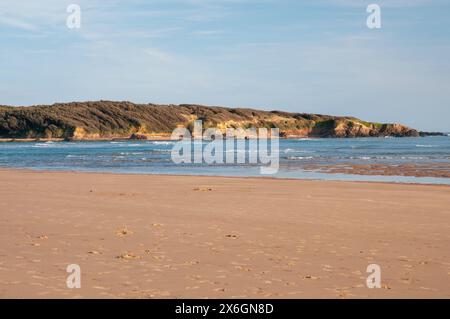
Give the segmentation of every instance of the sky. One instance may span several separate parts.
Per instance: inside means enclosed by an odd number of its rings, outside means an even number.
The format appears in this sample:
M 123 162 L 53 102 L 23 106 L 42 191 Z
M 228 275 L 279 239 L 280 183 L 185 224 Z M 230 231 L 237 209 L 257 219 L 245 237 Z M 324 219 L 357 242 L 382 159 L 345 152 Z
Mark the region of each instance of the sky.
M 93 100 L 124 100 L 140 103 L 155 103 L 174 104 L 189 103 L 339 115 L 352 115 L 368 121 L 400 123 L 425 131 L 450 131 L 450 0 L 146 0 L 0 0 L 0 104 L 19 106 Z M 377 3 L 381 9 L 381 29 L 369 29 L 366 24 L 368 4 Z M 68 4 L 78 4 L 81 9 L 81 28 L 67 28 Z

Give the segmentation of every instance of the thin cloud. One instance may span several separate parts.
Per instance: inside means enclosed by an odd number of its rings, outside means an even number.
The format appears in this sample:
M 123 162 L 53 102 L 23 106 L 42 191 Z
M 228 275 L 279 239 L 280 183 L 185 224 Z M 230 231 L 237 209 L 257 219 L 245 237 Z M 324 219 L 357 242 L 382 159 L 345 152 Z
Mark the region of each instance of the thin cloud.
M 4 26 L 18 29 L 28 31 L 34 31 L 32 32 L 38 31 L 38 27 L 35 25 L 22 20 L 17 18 L 9 17 L 0 17 L 0 25 L 4 25 Z
M 156 59 L 162 62 L 170 62 L 174 60 L 173 56 L 170 54 L 159 49 L 155 48 L 148 48 L 144 49 L 144 52 L 151 57 Z
M 198 31 L 193 31 L 192 34 L 200 36 L 211 36 L 223 34 L 225 32 L 222 30 L 196 30 Z

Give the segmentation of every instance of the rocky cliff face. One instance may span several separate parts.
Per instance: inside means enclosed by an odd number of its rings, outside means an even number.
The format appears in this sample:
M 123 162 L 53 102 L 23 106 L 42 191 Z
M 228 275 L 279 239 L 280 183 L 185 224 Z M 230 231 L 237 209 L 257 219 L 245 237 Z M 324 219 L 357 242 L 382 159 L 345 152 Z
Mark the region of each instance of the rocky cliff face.
M 403 125 L 397 124 L 386 124 L 363 122 L 356 119 L 339 119 L 337 120 L 331 120 L 323 125 L 324 123 L 315 126 L 310 135 L 325 137 L 336 137 L 340 138 L 349 137 L 382 137 L 386 136 L 401 137 L 412 137 L 419 136 L 419 132 Z
M 419 132 L 415 130 L 399 124 L 386 124 L 365 122 L 352 117 L 340 117 L 324 115 L 299 113 L 291 113 L 275 111 L 270 112 L 239 108 L 210 107 L 195 105 L 170 105 L 136 104 L 128 102 L 120 102 L 101 101 L 77 103 L 57 104 L 49 106 L 16 107 L 0 106 L 0 138 L 55 138 L 78 139 L 127 138 L 133 135 L 151 137 L 155 135 L 169 136 L 174 129 L 179 126 L 190 128 L 195 120 L 203 120 L 203 128 L 216 127 L 225 132 L 226 128 L 241 128 L 245 129 L 251 127 L 279 128 L 282 137 L 338 137 L 419 136 Z

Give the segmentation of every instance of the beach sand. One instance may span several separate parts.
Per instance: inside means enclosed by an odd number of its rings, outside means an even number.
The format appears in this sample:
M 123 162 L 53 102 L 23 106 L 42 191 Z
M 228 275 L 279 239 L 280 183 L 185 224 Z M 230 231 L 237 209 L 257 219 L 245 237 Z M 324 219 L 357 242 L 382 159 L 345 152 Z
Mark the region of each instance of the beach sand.
M 450 186 L 406 185 L 379 183 L 284 180 L 241 178 L 128 175 L 0 170 L 0 298 L 206 298 L 358 298 L 362 297 L 383 298 L 450 297 Z M 366 285 L 368 264 L 378 264 L 381 268 L 382 289 L 369 289 Z M 66 284 L 68 264 L 78 264 L 81 268 L 81 289 L 68 289 Z

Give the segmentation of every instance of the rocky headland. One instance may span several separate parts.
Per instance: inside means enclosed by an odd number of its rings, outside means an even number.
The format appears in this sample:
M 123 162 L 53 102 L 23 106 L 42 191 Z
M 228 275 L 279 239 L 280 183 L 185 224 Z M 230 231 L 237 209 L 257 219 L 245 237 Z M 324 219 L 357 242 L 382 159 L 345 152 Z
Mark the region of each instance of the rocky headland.
M 362 137 L 380 137 L 391 136 L 395 137 L 420 136 L 420 132 L 416 130 L 400 124 L 377 123 L 364 121 L 353 117 L 298 113 L 291 113 L 279 111 L 264 111 L 245 108 L 227 108 L 185 104 L 177 105 L 136 104 L 129 102 L 95 101 L 97 102 L 78 102 L 47 105 L 15 107 L 7 106 L 0 106 L 0 139 L 56 139 L 79 140 L 122 139 L 128 138 L 141 139 L 158 139 L 170 137 L 172 131 L 178 127 L 191 128 L 195 120 L 202 120 L 204 129 L 210 127 L 216 127 L 224 132 L 228 128 L 279 128 L 281 137 L 314 137 L 318 138 L 335 137 L 341 138 Z

